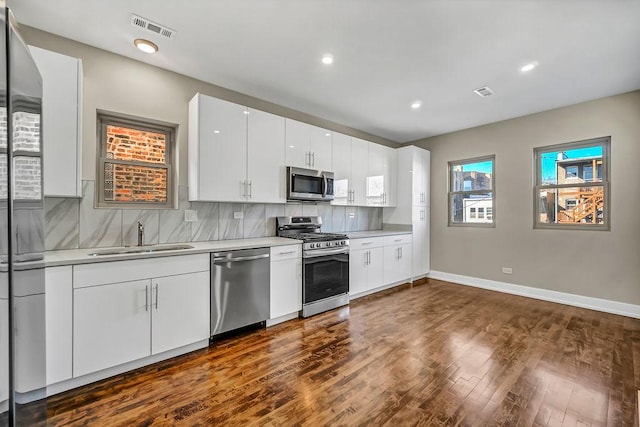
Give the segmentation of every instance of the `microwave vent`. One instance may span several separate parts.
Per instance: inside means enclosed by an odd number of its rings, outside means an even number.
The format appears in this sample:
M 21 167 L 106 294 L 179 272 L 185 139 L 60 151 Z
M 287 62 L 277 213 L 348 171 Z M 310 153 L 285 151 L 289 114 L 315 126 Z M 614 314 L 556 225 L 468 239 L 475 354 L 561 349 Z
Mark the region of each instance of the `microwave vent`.
M 169 28 L 160 24 L 153 22 L 147 19 L 137 15 L 133 14 L 131 17 L 131 23 L 135 26 L 164 37 L 169 39 L 173 39 L 176 35 L 176 31 Z

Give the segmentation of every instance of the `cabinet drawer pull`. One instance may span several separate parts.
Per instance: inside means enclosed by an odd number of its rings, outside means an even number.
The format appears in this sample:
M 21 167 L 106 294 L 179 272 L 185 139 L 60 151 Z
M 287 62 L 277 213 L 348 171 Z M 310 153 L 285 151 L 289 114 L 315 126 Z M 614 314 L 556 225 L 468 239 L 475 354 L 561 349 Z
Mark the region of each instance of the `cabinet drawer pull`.
M 361 244 L 363 246 L 373 244 L 373 242 L 365 242 Z
M 297 250 L 290 250 L 292 251 L 287 251 L 279 252 L 279 255 L 282 255 L 293 254 L 297 253 Z

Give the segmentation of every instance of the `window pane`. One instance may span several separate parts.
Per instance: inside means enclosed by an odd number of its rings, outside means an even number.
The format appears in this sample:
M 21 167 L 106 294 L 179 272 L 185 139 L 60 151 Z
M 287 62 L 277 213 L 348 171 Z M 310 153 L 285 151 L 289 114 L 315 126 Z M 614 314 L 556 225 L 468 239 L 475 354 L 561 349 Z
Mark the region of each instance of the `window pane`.
M 167 169 L 163 168 L 105 163 L 104 192 L 104 201 L 129 202 L 162 203 L 167 203 Z
M 451 181 L 454 187 L 449 190 L 452 191 L 492 190 L 492 181 L 493 161 L 490 160 L 480 162 L 453 164 L 451 168 L 452 177 Z
M 577 187 L 561 188 L 540 190 L 540 203 L 539 222 L 544 223 L 579 224 L 604 224 L 604 192 L 603 187 Z
M 544 185 L 568 184 L 572 183 L 601 181 L 601 168 L 603 152 L 603 145 L 589 147 L 558 151 L 541 152 L 540 157 L 542 176 L 539 182 Z M 594 180 L 593 173 L 594 166 L 597 170 L 597 176 Z
M 40 200 L 42 196 L 41 181 L 41 159 L 38 157 L 30 157 L 20 156 L 13 159 L 13 197 L 17 200 Z
M 165 164 L 166 135 L 163 133 L 150 132 L 131 128 L 108 125 L 106 126 L 107 148 L 107 158 L 112 158 L 120 160 L 126 160 L 149 163 L 160 164 Z
M 40 152 L 40 115 L 38 114 L 20 111 L 13 114 L 13 151 L 17 151 Z M 6 140 L 3 143 L 6 148 Z
M 460 193 L 451 196 L 451 221 L 455 223 L 492 223 L 492 215 L 485 216 L 484 212 L 492 211 L 493 205 L 493 193 L 476 194 Z

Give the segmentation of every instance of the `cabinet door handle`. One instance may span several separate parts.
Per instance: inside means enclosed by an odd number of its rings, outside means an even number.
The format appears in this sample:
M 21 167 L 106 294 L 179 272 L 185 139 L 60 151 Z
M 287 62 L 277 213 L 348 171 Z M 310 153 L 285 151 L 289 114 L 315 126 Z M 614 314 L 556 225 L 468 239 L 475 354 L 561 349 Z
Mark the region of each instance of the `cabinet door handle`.
M 248 198 L 252 198 L 252 182 L 250 179 L 248 182 Z
M 156 291 L 155 300 L 155 307 L 157 311 L 158 309 L 158 301 L 159 287 L 157 283 L 155 286 Z
M 420 212 L 420 219 L 425 219 L 425 212 L 426 211 L 422 210 Z
M 246 197 L 246 182 L 244 181 L 240 181 L 240 187 L 241 197 L 244 198 Z
M 305 165 L 309 167 L 311 166 L 311 153 L 309 152 L 305 152 Z
M 401 246 L 399 249 L 400 254 L 400 258 L 404 257 L 403 256 L 403 251 Z
M 315 152 L 311 152 L 312 160 L 312 167 L 315 167 Z
M 145 285 L 145 311 L 148 311 L 149 307 L 148 308 L 149 302 L 149 297 L 148 293 L 149 287 L 148 285 Z
M 368 263 L 370 266 L 371 262 L 371 252 L 369 251 L 367 251 L 368 257 Z

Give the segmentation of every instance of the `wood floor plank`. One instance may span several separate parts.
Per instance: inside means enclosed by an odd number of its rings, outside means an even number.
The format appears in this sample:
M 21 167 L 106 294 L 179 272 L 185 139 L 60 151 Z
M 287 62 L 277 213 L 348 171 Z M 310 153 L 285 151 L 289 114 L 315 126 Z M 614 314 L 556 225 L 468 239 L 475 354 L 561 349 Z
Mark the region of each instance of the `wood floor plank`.
M 215 341 L 207 348 L 49 398 L 47 404 L 50 425 L 178 425 L 303 425 L 548 426 L 622 426 L 637 423 L 640 382 L 640 320 L 427 279 L 418 285 L 400 287 L 352 301 L 351 305 L 306 319 L 296 319 L 273 327 Z

